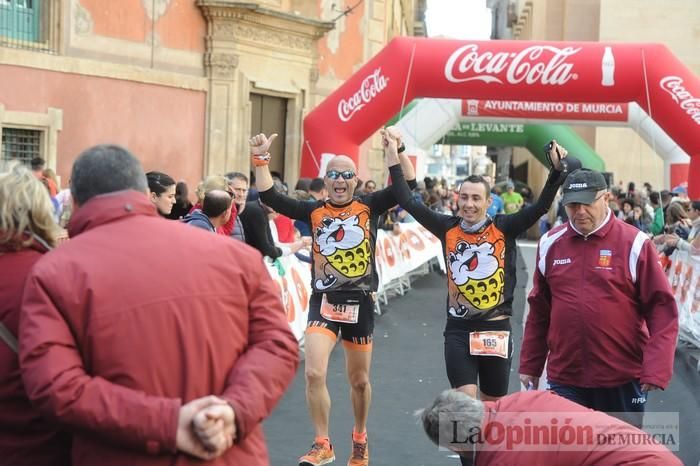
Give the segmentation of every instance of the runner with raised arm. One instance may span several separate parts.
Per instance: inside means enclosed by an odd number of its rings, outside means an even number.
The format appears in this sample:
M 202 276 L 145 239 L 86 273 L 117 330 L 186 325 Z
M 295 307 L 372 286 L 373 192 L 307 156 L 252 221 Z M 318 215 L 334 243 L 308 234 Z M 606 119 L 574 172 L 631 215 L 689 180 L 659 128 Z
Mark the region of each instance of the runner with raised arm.
M 567 151 L 553 140 L 548 149 L 552 167 L 547 181 L 537 202 L 511 215 L 488 216 L 486 211 L 491 202 L 489 184 L 483 177 L 471 175 L 463 182 L 459 190 L 458 215 L 446 215 L 432 211 L 411 196 L 402 173 L 392 168 L 398 164 L 396 133 L 384 131 L 383 135 L 387 161 L 392 177 L 392 187 L 400 205 L 441 241 L 448 271 L 447 321 L 444 333 L 446 370 L 451 385 L 476 399 L 478 387 L 482 400 L 494 401 L 507 393 L 513 346 L 510 321 L 514 288 L 516 283 L 516 237 L 534 224 L 548 209 L 559 187 L 564 181 L 569 170 L 579 167 L 580 163 L 567 155 Z
M 357 197 L 352 197 L 358 182 L 354 161 L 346 156 L 337 156 L 329 161 L 324 180 L 329 195 L 327 200 L 299 201 L 279 193 L 273 187 L 273 181 L 268 166 L 270 158 L 269 148 L 276 135 L 259 134 L 250 139 L 250 151 L 256 171 L 257 186 L 262 202 L 283 215 L 310 223 L 312 234 L 312 292 L 309 303 L 309 313 L 305 339 L 305 372 L 307 401 L 315 432 L 315 439 L 309 452 L 298 460 L 301 466 L 317 466 L 330 463 L 336 459 L 329 437 L 328 428 L 331 402 L 326 383 L 327 368 L 330 355 L 340 331 L 345 351 L 347 376 L 350 384 L 354 418 L 352 438 L 352 453 L 347 466 L 366 466 L 369 462 L 366 426 L 371 397 L 371 388 L 369 379 L 374 322 L 372 293 L 377 290 L 378 280 L 374 260 L 377 220 L 380 215 L 396 204 L 394 194 L 387 188 Z M 401 169 L 397 153 L 397 165 L 393 170 L 400 174 L 402 167 L 408 179 L 415 185 L 413 166 L 405 155 L 400 156 Z

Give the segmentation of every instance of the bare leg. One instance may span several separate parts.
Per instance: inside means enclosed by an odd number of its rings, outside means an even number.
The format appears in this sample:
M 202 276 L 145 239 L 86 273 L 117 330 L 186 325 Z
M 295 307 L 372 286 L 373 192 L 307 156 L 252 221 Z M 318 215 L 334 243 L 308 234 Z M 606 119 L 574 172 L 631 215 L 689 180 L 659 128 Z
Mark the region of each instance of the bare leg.
M 365 431 L 371 399 L 371 387 L 369 379 L 372 352 L 370 346 L 369 350 L 358 350 L 357 345 L 350 344 L 346 344 L 345 348 L 347 376 L 351 387 L 351 399 L 353 407 L 355 422 L 354 426 L 355 432 L 361 433 Z
M 336 342 L 335 338 L 330 332 L 307 332 L 305 338 L 305 363 L 306 395 L 308 408 L 314 428 L 316 437 L 328 437 L 328 430 L 331 401 L 326 382 L 327 370 L 329 357 Z
M 460 391 L 475 399 L 477 398 L 477 385 L 475 384 L 467 384 L 456 388 Z

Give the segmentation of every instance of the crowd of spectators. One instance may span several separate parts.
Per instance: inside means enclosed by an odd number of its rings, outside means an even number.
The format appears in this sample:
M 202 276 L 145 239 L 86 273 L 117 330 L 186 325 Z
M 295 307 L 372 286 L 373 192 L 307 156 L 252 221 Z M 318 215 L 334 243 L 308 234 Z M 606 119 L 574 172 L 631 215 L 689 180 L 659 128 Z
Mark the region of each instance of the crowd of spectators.
M 211 222 L 191 222 L 192 215 L 201 216 L 206 193 L 215 190 L 228 192 L 234 199 L 227 214 L 219 213 L 227 218 L 223 225 L 213 229 L 220 234 L 225 234 L 246 242 L 273 260 L 284 255 L 301 253 L 301 258 L 309 257 L 303 252 L 310 247 L 310 226 L 300 221 L 294 221 L 273 211 L 259 201 L 252 171 L 250 177 L 236 172 L 220 176 L 207 176 L 197 186 L 195 204 L 191 202 L 188 185 L 183 181 L 177 182 L 165 173 L 154 171 L 147 173 L 151 201 L 163 217 L 202 226 Z M 648 234 L 663 253 L 668 256 L 677 248 L 698 253 L 700 249 L 700 203 L 689 200 L 685 186 L 679 186 L 671 190 L 654 190 L 647 181 L 640 191 L 632 181 L 626 186 L 621 182 L 611 188 L 614 198 L 608 203 L 612 214 Z M 414 191 L 414 196 L 435 212 L 456 214 L 458 183 L 450 185 L 446 179 L 425 177 Z M 492 202 L 488 210 L 490 216 L 514 213 L 533 202 L 532 192 L 526 185 L 516 189 L 517 184 L 510 180 L 496 184 L 487 176 L 491 189 Z M 66 227 L 71 214 L 72 203 L 69 189 L 60 189 L 55 173 L 45 165 L 44 159 L 36 158 L 31 161 L 32 172 L 46 187 L 51 197 L 56 221 L 62 228 Z M 275 190 L 301 200 L 313 201 L 326 198 L 323 178 L 300 178 L 291 191 L 280 173 L 274 172 Z M 379 228 L 399 234 L 398 224 L 415 222 L 414 218 L 398 205 L 380 218 Z M 555 226 L 567 221 L 566 213 L 558 196 L 547 214 L 540 219 L 539 230 L 542 235 Z M 359 182 L 355 195 L 366 194 L 378 189 L 376 182 L 370 179 Z M 212 210 L 217 213 L 221 206 Z

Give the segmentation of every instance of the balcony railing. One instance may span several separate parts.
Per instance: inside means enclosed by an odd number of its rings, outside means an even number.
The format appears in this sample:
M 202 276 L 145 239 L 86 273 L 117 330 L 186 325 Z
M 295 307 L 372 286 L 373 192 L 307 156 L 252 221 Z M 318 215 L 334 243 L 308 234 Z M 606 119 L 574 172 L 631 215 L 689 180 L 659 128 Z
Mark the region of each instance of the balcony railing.
M 58 49 L 59 35 L 58 18 L 59 0 L 0 0 L 0 46 L 32 50 L 50 53 L 56 53 Z

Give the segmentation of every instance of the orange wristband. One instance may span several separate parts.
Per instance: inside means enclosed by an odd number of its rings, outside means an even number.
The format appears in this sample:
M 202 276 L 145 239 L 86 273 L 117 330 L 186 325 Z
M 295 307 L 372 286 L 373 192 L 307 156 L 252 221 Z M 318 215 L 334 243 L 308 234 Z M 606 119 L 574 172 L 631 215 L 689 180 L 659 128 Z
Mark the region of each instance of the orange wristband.
M 254 166 L 258 167 L 259 166 L 264 166 L 268 165 L 271 159 L 271 158 L 270 154 L 266 152 L 267 153 L 261 154 L 251 154 L 252 161 Z

